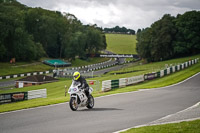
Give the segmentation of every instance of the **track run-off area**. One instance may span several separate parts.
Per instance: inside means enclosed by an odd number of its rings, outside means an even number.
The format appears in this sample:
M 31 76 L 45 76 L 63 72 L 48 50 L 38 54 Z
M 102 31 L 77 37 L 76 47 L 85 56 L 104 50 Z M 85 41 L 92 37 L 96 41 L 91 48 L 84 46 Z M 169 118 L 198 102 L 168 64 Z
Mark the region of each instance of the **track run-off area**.
M 199 102 L 200 100 L 200 72 L 192 77 L 178 84 L 166 87 L 151 89 L 142 90 L 138 91 L 125 93 L 106 96 L 95 98 L 95 105 L 93 109 L 79 108 L 78 111 L 71 111 L 69 107 L 69 103 L 65 103 L 53 105 L 22 110 L 3 113 L 0 113 L 0 133 L 20 133 L 24 132 L 33 133 L 37 132 L 38 133 L 89 133 L 111 133 L 120 130 L 135 126 L 141 125 L 157 120 L 168 115 L 173 114 L 180 111 L 185 109 Z

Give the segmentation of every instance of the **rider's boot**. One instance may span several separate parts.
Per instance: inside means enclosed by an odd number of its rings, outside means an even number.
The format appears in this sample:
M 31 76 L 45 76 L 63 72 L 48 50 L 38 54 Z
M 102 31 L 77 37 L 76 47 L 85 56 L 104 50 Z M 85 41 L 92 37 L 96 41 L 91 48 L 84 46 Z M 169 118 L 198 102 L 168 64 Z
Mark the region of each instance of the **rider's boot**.
M 89 91 L 85 90 L 85 93 L 87 97 L 87 104 L 89 101 Z

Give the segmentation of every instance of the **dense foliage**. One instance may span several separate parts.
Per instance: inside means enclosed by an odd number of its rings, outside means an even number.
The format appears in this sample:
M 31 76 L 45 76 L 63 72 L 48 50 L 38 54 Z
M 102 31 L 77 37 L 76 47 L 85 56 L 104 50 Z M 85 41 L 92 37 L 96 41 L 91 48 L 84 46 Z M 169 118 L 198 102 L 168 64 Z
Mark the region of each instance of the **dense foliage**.
M 141 57 L 147 59 L 147 61 L 157 61 L 169 59 L 174 57 L 178 57 L 200 53 L 200 11 L 189 11 L 191 12 L 187 12 L 182 15 L 177 15 L 177 17 L 174 17 L 168 14 L 164 15 L 161 19 L 152 24 L 150 28 L 143 29 L 138 32 L 137 33 L 137 51 Z
M 122 27 L 116 26 L 112 28 L 104 28 L 104 32 L 109 33 L 114 33 L 127 34 L 131 34 L 135 35 L 135 31 L 131 29 L 127 29 L 126 27 Z
M 95 53 L 101 50 L 106 48 L 106 43 L 105 36 L 101 30 L 95 25 L 91 26 L 87 25 L 83 25 L 74 15 L 66 13 L 62 13 L 57 11 L 53 11 L 45 10 L 41 8 L 30 8 L 26 6 L 21 4 L 15 0 L 0 0 L 0 61 L 8 61 L 12 58 L 16 58 L 16 60 L 21 61 L 37 60 L 41 57 L 45 56 L 55 58 L 62 58 L 73 59 L 77 56 L 83 58 L 89 53 Z

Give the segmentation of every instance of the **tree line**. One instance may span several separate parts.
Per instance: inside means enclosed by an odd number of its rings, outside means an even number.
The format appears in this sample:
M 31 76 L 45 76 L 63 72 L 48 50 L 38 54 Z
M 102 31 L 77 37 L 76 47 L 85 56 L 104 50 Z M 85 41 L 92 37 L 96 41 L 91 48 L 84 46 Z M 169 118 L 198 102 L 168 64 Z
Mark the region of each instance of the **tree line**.
M 47 56 L 45 57 L 58 58 L 75 59 L 75 57 L 85 58 L 87 54 L 100 52 L 98 51 L 105 49 L 107 45 L 105 35 L 96 25 L 84 25 L 72 14 L 67 13 L 63 13 L 56 11 L 51 11 L 40 8 L 31 8 L 21 4 L 15 0 L 0 0 L 0 61 L 8 61 L 12 58 L 16 58 L 17 61 L 24 61 L 37 60 L 42 57 Z
M 104 28 L 104 32 L 107 33 L 115 33 L 126 34 L 130 34 L 135 35 L 135 30 L 129 29 L 125 28 L 127 27 L 122 27 L 116 26 L 112 28 Z
M 166 14 L 159 20 L 154 23 L 150 27 L 143 29 L 138 30 L 137 35 L 137 42 L 136 47 L 138 54 L 149 62 L 156 61 L 160 61 L 170 59 L 176 57 L 180 57 L 197 54 L 200 53 L 200 11 L 188 11 L 190 12 L 186 12 L 182 15 L 179 14 L 175 17 L 171 16 L 170 14 Z

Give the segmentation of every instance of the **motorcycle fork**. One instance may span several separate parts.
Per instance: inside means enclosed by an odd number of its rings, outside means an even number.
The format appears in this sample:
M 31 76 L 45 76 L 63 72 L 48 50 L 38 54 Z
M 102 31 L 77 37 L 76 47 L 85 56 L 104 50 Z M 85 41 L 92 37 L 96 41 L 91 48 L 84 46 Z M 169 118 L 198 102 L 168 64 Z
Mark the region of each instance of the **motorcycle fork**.
M 73 96 L 76 100 L 76 103 L 79 105 L 81 101 L 80 100 L 80 99 L 78 95 L 71 95 L 72 98 Z

